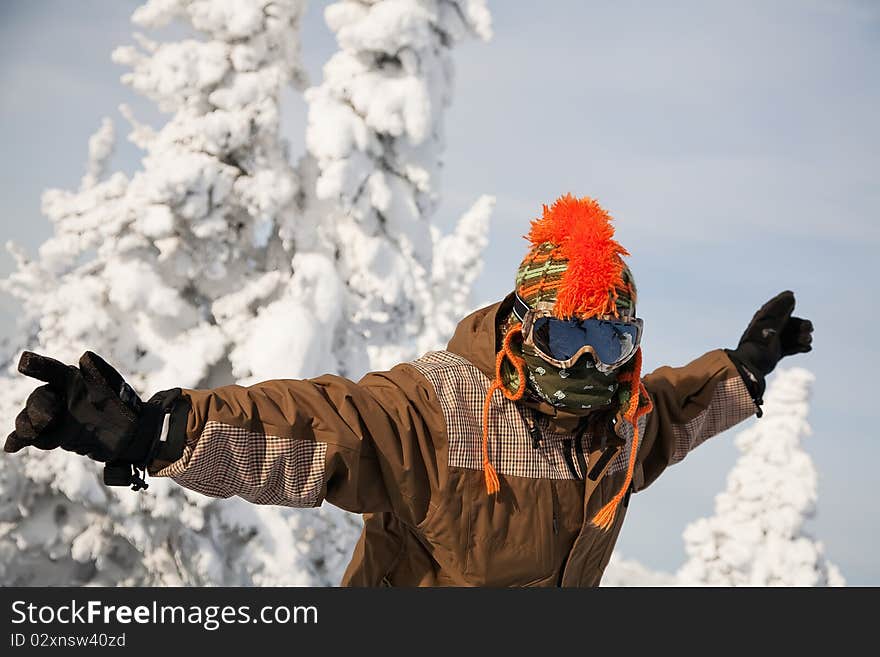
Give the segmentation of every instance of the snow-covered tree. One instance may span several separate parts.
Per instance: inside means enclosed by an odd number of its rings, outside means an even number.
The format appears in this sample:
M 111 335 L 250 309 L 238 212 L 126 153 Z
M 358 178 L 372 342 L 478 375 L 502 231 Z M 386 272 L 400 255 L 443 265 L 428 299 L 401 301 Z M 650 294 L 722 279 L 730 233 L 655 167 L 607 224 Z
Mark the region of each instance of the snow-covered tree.
M 443 115 L 451 97 L 453 71 L 450 47 L 471 34 L 488 40 L 491 32 L 489 14 L 482 0 L 385 0 L 378 2 L 347 0 L 328 6 L 325 17 L 341 48 L 325 65 L 322 84 L 306 92 L 309 114 L 306 141 L 312 160 L 304 164 L 314 178 L 315 197 L 306 209 L 333 227 L 337 245 L 360 244 L 359 249 L 340 249 L 338 267 L 350 291 L 349 316 L 350 329 L 342 345 L 348 369 L 363 370 L 366 364 L 361 362 L 365 346 L 370 368 L 381 369 L 416 356 L 420 347 L 436 347 L 443 337 L 436 330 L 439 323 L 448 330 L 448 320 L 435 314 L 435 293 L 442 299 L 447 289 L 435 289 L 432 263 L 438 242 L 429 222 L 438 202 L 438 175 L 443 145 Z M 456 244 L 439 243 L 441 250 L 471 268 L 445 272 L 444 277 L 470 277 L 480 268 L 466 259 L 478 259 L 492 200 L 482 198 L 462 222 Z M 450 247 L 464 247 L 464 253 L 452 256 Z
M 727 489 L 716 497 L 715 515 L 690 523 L 683 533 L 688 560 L 677 573 L 678 582 L 686 585 L 739 586 L 809 586 L 844 585 L 844 580 L 838 569 L 824 557 L 822 544 L 804 532 L 803 524 L 814 513 L 817 496 L 817 473 L 810 457 L 801 447 L 801 439 L 811 433 L 807 418 L 812 374 L 803 368 L 791 368 L 777 373 L 765 396 L 764 417 L 737 435 L 736 444 L 742 454 L 728 476 Z
M 459 306 L 444 313 L 465 313 L 466 289 L 478 269 L 491 201 L 485 198 L 461 222 L 456 235 L 469 241 L 462 252 L 450 254 L 456 237 L 443 237 L 429 225 L 433 205 L 422 203 L 416 213 L 394 211 L 410 207 L 414 193 L 401 179 L 387 184 L 382 221 L 395 223 L 377 231 L 370 219 L 345 205 L 343 197 L 318 190 L 323 172 L 320 152 L 352 130 L 352 120 L 323 123 L 323 134 L 307 136 L 309 154 L 299 166 L 289 162 L 288 148 L 279 135 L 279 94 L 286 84 L 305 86 L 300 64 L 298 27 L 305 3 L 300 0 L 148 0 L 132 20 L 147 29 L 180 20 L 202 37 L 161 44 L 137 35 L 140 48 L 118 48 L 113 59 L 132 68 L 123 81 L 158 104 L 171 118 L 158 130 L 139 123 L 125 106 L 121 110 L 134 127 L 130 139 L 145 151 L 142 168 L 132 176 L 103 174 L 112 151 L 113 125 L 106 121 L 89 143 L 90 157 L 80 190 L 46 192 L 43 205 L 55 231 L 33 260 L 13 246 L 18 270 L 3 285 L 23 303 L 18 350 L 8 350 L 0 413 L 9 426 L 35 383 L 15 374 L 14 366 L 23 347 L 73 363 L 86 348 L 108 357 L 145 396 L 164 388 L 243 384 L 276 377 L 305 377 L 332 371 L 356 377 L 381 360 L 370 358 L 368 346 L 374 339 L 380 352 L 413 355 L 434 301 L 432 255 L 441 263 L 466 259 L 474 271 L 457 284 Z M 98 465 L 63 452 L 24 451 L 0 465 L 0 583 L 23 584 L 316 584 L 337 582 L 357 535 L 356 518 L 335 509 L 296 511 L 251 505 L 237 498 L 219 501 L 189 492 L 165 480 L 152 480 L 148 495 L 103 487 Z M 425 65 L 408 69 L 410 92 L 399 94 L 398 105 L 382 108 L 383 85 L 361 88 L 358 102 L 372 107 L 370 120 L 390 126 L 405 106 L 412 119 L 429 131 L 414 135 L 390 131 L 370 133 L 387 149 L 377 161 L 393 162 L 397 151 L 411 188 L 417 179 L 425 197 L 436 203 L 433 175 L 439 161 L 442 108 L 450 97 L 449 50 L 464 35 L 488 36 L 488 16 L 481 1 L 342 3 L 327 10 L 332 29 L 338 16 L 359 6 L 364 14 L 397 15 L 399 21 L 375 20 L 370 37 L 381 45 L 406 25 L 422 24 L 434 40 L 421 45 Z M 362 282 L 388 276 L 385 315 L 363 318 L 375 290 Z M 356 54 L 376 76 L 394 77 L 385 58 Z M 428 235 L 417 256 L 398 235 Z M 424 90 L 437 104 L 411 101 Z M 382 258 L 360 260 L 366 252 Z
M 654 571 L 646 567 L 637 560 L 624 558 L 616 550 L 611 556 L 609 563 L 603 575 L 601 583 L 601 587 L 650 587 L 675 586 L 677 582 L 676 577 L 670 573 L 659 571 Z
M 439 196 L 437 189 L 443 142 L 443 117 L 452 92 L 451 48 L 464 37 L 490 37 L 490 17 L 482 0 L 383 0 L 376 2 L 346 1 L 330 4 L 324 15 L 341 49 L 325 64 L 323 83 L 305 92 L 309 109 L 306 136 L 307 154 L 299 167 L 305 188 L 311 192 L 303 196 L 303 226 L 316 226 L 316 232 L 298 243 L 323 251 L 326 275 L 336 276 L 338 293 L 323 299 L 314 294 L 309 303 L 327 309 L 318 333 L 327 335 L 325 327 L 336 324 L 332 344 L 300 372 L 335 371 L 356 379 L 368 370 L 382 370 L 444 344 L 455 327 L 450 317 L 461 318 L 469 309 L 469 291 L 479 271 L 494 199 L 485 195 L 460 219 L 454 232 L 444 237 L 431 221 Z M 330 506 L 318 513 L 295 514 L 295 533 L 313 538 L 302 546 L 308 562 L 325 564 L 328 554 L 333 555 L 333 565 L 323 565 L 328 583 L 338 581 L 361 525 Z M 245 367 L 274 357 L 263 345 L 266 341 L 256 338 L 239 359 Z M 304 296 L 297 289 L 288 298 L 296 304 Z M 273 371 L 264 368 L 256 379 L 272 378 Z

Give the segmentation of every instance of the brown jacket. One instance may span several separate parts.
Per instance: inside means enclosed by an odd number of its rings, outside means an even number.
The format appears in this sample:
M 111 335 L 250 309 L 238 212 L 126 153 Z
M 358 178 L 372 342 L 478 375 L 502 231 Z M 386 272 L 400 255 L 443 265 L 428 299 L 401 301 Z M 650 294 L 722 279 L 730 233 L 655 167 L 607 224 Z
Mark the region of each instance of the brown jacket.
M 490 413 L 490 456 L 502 483 L 499 495 L 487 496 L 481 464 L 481 408 L 493 374 L 496 345 L 496 316 L 510 306 L 510 297 L 463 319 L 446 351 L 433 352 L 386 372 L 370 373 L 357 383 L 331 374 L 308 380 L 274 380 L 247 387 L 227 386 L 209 390 L 184 390 L 191 403 L 183 457 L 172 463 L 154 464 L 151 471 L 207 495 L 222 497 L 237 495 L 258 504 L 315 507 L 326 501 L 350 511 L 365 514 L 365 527 L 343 580 L 343 585 L 576 586 L 598 586 L 627 511 L 622 504 L 609 531 L 599 530 L 588 521 L 622 487 L 633 433 L 627 421 L 618 422 L 611 438 L 601 441 L 589 431 L 575 433 L 572 418 L 554 414 L 552 407 L 511 402 L 496 393 Z M 639 419 L 641 440 L 631 491 L 640 492 L 699 443 L 750 416 L 756 409 L 737 371 L 724 352 L 715 349 L 682 368 L 662 367 L 642 379 L 653 401 L 653 411 Z M 534 444 L 529 426 L 538 426 L 542 440 Z

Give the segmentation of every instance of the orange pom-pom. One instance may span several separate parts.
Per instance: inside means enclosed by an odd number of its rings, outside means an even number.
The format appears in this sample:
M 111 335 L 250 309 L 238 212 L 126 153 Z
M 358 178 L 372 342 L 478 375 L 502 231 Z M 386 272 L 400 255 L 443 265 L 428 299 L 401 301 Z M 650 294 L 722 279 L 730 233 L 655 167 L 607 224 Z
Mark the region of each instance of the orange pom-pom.
M 617 315 L 615 289 L 626 287 L 623 279 L 624 263 L 621 257 L 630 255 L 613 237 L 612 217 L 594 200 L 588 197 L 578 199 L 567 193 L 555 201 L 551 207 L 544 206 L 542 217 L 533 221 L 527 238 L 535 248 L 546 243 L 554 244 L 559 257 L 569 262 L 562 277 L 553 311 L 557 317 L 585 317 L 603 314 Z

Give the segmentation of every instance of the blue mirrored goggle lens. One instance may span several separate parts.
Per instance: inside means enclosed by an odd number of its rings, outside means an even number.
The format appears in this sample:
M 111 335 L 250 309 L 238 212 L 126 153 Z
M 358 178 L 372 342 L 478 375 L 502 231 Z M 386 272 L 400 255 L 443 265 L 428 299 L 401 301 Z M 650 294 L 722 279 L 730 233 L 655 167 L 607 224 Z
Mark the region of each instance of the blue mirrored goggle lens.
M 631 356 L 638 345 L 638 327 L 630 323 L 596 319 L 580 320 L 564 320 L 551 317 L 542 317 L 535 320 L 533 331 L 533 340 L 536 346 L 547 355 L 558 360 L 567 360 L 575 356 L 583 346 L 588 345 L 594 349 L 596 358 L 605 365 L 611 365 Z

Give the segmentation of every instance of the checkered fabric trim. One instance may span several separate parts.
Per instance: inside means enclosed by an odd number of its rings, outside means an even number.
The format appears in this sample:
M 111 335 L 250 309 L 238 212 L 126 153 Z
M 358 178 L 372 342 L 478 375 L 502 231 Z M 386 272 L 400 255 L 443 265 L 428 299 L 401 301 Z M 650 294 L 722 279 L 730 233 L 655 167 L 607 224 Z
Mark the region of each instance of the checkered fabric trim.
M 633 424 L 625 420 L 621 419 L 614 428 L 619 436 L 625 440 L 625 446 L 618 453 L 608 467 L 607 474 L 611 474 L 622 471 L 626 471 L 628 465 L 630 452 L 634 435 Z M 644 438 L 649 413 L 638 418 L 638 422 L 640 441 Z
M 755 413 L 755 404 L 740 376 L 734 376 L 719 383 L 716 387 L 708 407 L 693 419 L 685 424 L 673 425 L 675 445 L 670 464 L 678 463 L 691 451 L 707 439 L 739 423 Z
M 498 473 L 514 476 L 536 478 L 575 479 L 566 463 L 566 440 L 572 440 L 569 451 L 579 478 L 584 478 L 584 473 L 580 472 L 572 434 L 552 432 L 544 416 L 503 397 L 500 392 L 496 392 L 489 412 L 489 452 L 491 461 Z M 483 373 L 466 359 L 446 351 L 428 352 L 412 363 L 434 387 L 446 421 L 448 440 L 449 466 L 482 470 L 482 413 L 483 403 L 491 382 Z M 622 449 L 609 467 L 608 473 L 626 468 L 628 451 L 632 438 L 631 424 L 626 449 Z M 542 439 L 538 448 L 533 448 L 526 414 L 530 414 L 540 430 Z M 584 456 L 589 453 L 590 435 L 586 433 L 581 439 Z
M 236 495 L 254 503 L 304 508 L 318 505 L 324 477 L 327 444 L 258 433 L 216 421 L 208 421 L 196 443 L 187 445 L 181 458 L 158 472 L 155 476 L 168 476 L 187 488 L 211 496 L 224 498 Z

